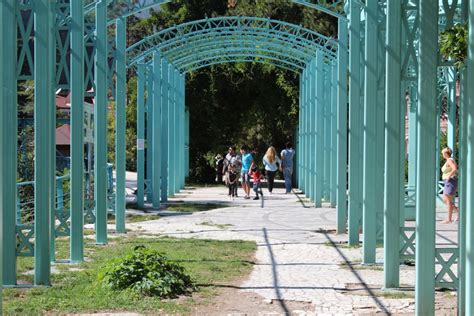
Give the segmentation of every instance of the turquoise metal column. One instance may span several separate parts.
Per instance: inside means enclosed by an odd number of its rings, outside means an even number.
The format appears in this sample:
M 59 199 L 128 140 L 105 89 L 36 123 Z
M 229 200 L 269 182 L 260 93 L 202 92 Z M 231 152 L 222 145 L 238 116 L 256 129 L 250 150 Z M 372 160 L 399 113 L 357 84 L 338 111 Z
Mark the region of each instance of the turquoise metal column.
M 185 149 L 186 153 L 185 158 L 186 168 L 185 166 L 186 172 L 186 176 L 189 176 L 189 162 L 190 156 L 189 156 L 190 136 L 189 130 L 190 122 L 190 117 L 189 110 L 186 110 L 185 113 Z M 185 106 L 185 103 L 183 103 L 183 106 Z
M 376 251 L 376 200 L 381 198 L 375 194 L 376 178 L 376 139 L 377 135 L 376 122 L 377 98 L 377 59 L 378 37 L 378 0 L 366 0 L 365 53 L 365 86 L 364 123 L 363 146 L 364 150 L 363 169 L 363 236 L 363 263 L 367 264 L 371 264 L 375 263 Z
M 0 66 L 2 70 L 0 74 L 0 126 L 0 168 L 0 235 L 2 239 L 0 243 L 0 285 L 16 285 L 16 199 L 17 193 L 16 184 L 17 176 L 16 172 L 17 168 L 17 92 L 16 63 L 17 49 L 15 44 L 17 40 L 17 35 L 15 31 L 17 27 L 16 18 L 16 0 L 8 0 L 0 2 L 0 42 L 5 44 L 0 51 Z M 0 312 L 1 310 L 1 293 L 0 295 Z
M 173 191 L 169 193 L 174 195 L 178 190 L 181 183 L 185 176 L 184 169 L 184 150 L 177 148 L 175 149 L 173 146 L 169 148 L 174 150 L 170 152 L 169 158 L 170 168 L 170 181 L 172 181 L 170 187 Z M 181 89 L 182 79 L 180 74 L 178 70 L 173 67 L 173 79 L 172 96 L 171 98 L 172 102 L 170 106 L 170 116 L 169 122 L 173 125 L 169 127 L 170 132 L 169 135 L 169 140 L 170 144 L 175 144 L 176 133 L 170 131 L 175 131 L 177 126 L 174 117 L 175 112 L 178 107 L 184 109 L 182 102 Z M 184 138 L 184 123 L 183 121 L 182 128 L 180 131 L 180 135 Z M 180 160 L 176 160 L 176 156 L 180 158 Z M 179 161 L 182 165 L 178 164 Z
M 50 39 L 49 43 L 50 47 L 48 60 L 52 62 L 49 64 L 51 76 L 49 80 L 50 87 L 48 92 L 49 102 L 47 103 L 53 105 L 53 106 L 49 108 L 48 123 L 52 128 L 48 129 L 50 139 L 48 148 L 49 156 L 48 160 L 50 172 L 49 178 L 50 214 L 50 261 L 54 262 L 56 259 L 55 247 L 56 237 L 56 159 L 56 97 L 55 93 L 56 89 L 56 27 L 56 10 L 57 0 L 50 0 L 49 21 L 49 35 Z
M 347 218 L 347 86 L 348 52 L 348 34 L 347 30 L 348 26 L 346 21 L 342 19 L 339 19 L 338 24 L 338 41 L 339 45 L 338 50 L 338 62 L 337 87 L 338 91 L 337 100 L 337 203 L 337 233 L 341 234 L 346 232 Z
M 175 185 L 173 194 L 175 194 L 179 189 L 180 184 L 182 184 L 186 175 L 185 172 L 185 152 L 184 148 L 185 144 L 185 120 L 181 124 L 181 129 L 180 134 L 182 142 L 181 148 L 177 148 L 174 152 L 175 156 L 179 157 L 179 160 L 174 159 L 172 166 L 173 166 L 173 173 L 174 181 Z M 174 117 L 177 108 L 184 112 L 183 98 L 183 84 L 182 77 L 179 71 L 175 68 L 175 75 L 174 73 L 175 80 L 174 95 L 173 116 Z M 169 121 L 173 121 L 174 131 L 177 127 L 176 122 L 173 118 Z M 177 137 L 173 132 L 172 138 L 174 142 Z
M 417 126 L 418 122 L 417 113 L 418 93 L 416 85 L 411 85 L 409 90 L 408 119 L 408 158 L 408 187 L 412 189 L 416 188 L 416 178 L 417 144 Z M 405 104 L 405 99 L 403 99 L 403 107 Z
M 115 132 L 116 185 L 115 201 L 116 229 L 117 233 L 126 233 L 125 223 L 126 195 L 125 187 L 126 175 L 126 30 L 127 22 L 126 18 L 120 18 L 116 20 L 116 53 L 115 57 L 116 61 L 116 80 L 115 115 L 116 119 Z
M 140 62 L 137 66 L 137 136 L 137 204 L 138 208 L 144 208 L 144 199 L 145 165 L 145 96 L 145 84 L 146 80 L 145 69 L 146 65 Z
M 330 169 L 330 205 L 332 208 L 336 207 L 337 185 L 337 93 L 337 62 L 333 62 L 331 66 L 331 133 L 330 131 L 331 137 L 330 156 L 331 158 Z
M 70 203 L 71 207 L 70 244 L 70 257 L 72 262 L 82 262 L 84 259 L 83 236 L 84 214 L 84 134 L 83 126 L 84 122 L 84 35 L 84 21 L 83 4 L 79 1 L 72 1 L 70 4 L 71 15 L 70 34 L 71 38 L 70 43 L 72 54 L 70 55 L 71 61 L 71 74 L 70 78 L 71 86 L 70 90 L 71 96 L 71 158 Z
M 300 76 L 300 90 L 299 95 L 300 93 L 301 113 L 302 111 L 301 118 L 300 124 L 301 122 L 301 128 L 300 126 L 302 138 L 301 145 L 301 172 L 302 184 L 300 188 L 304 191 L 306 197 L 307 194 L 306 189 L 306 168 L 305 164 L 306 160 L 306 151 L 305 147 L 306 141 L 306 106 L 304 98 L 305 94 L 305 75 L 306 71 L 304 69 Z
M 330 179 L 331 157 L 330 155 L 331 151 L 331 106 L 332 102 L 331 85 L 331 78 L 332 74 L 328 63 L 324 63 L 324 97 L 323 116 L 324 124 L 323 122 L 324 130 L 323 134 L 324 142 L 324 168 L 323 175 L 324 173 L 323 182 L 323 198 L 325 202 L 329 202 L 330 196 Z
M 474 315 L 474 215 L 472 211 L 474 208 L 474 122 L 474 94 L 471 88 L 466 90 L 467 100 L 465 104 L 464 113 L 467 118 L 466 131 L 465 137 L 467 142 L 465 161 L 465 173 L 466 189 L 464 193 L 465 197 L 466 223 L 466 243 L 465 252 L 466 256 L 465 299 L 465 315 Z M 468 16 L 469 26 L 469 37 L 467 65 L 467 82 L 466 86 L 471 86 L 474 81 L 474 41 L 471 40 L 474 33 L 474 0 L 469 0 L 469 12 Z
M 185 186 L 185 179 L 184 174 L 182 171 L 185 164 L 184 159 L 185 145 L 184 124 L 185 126 L 186 115 L 185 110 L 184 103 L 181 103 L 179 108 L 180 110 L 180 125 L 179 123 L 180 138 L 179 145 L 180 143 L 179 154 L 179 167 L 178 165 L 179 170 L 181 170 L 179 178 L 179 185 L 177 189 L 177 192 L 184 188 Z
M 161 167 L 161 128 L 161 70 L 161 55 L 155 52 L 153 56 L 153 94 L 152 96 L 153 100 L 152 104 L 153 108 L 152 123 L 152 132 L 153 136 L 152 143 L 152 178 L 153 200 L 152 199 L 153 208 L 160 209 Z
M 308 144 L 309 146 L 308 131 L 309 112 L 308 110 L 309 104 L 307 103 L 308 77 L 308 68 L 305 68 L 302 74 L 302 90 L 301 94 L 303 106 L 303 132 L 302 161 L 303 159 L 302 166 L 304 175 L 303 189 L 305 196 L 311 198 L 311 194 L 308 189 L 309 189 L 309 181 L 311 176 L 308 167 Z
M 152 203 L 153 199 L 153 183 L 152 179 L 153 177 L 152 173 L 153 167 L 153 122 L 153 94 L 154 96 L 153 87 L 153 65 L 147 65 L 147 88 L 146 111 L 146 175 L 147 201 Z
M 348 240 L 350 246 L 359 245 L 359 234 L 360 222 L 362 211 L 362 187 L 361 183 L 362 175 L 362 160 L 361 153 L 362 143 L 361 114 L 364 110 L 361 106 L 361 89 L 360 44 L 360 17 L 361 11 L 360 4 L 355 0 L 349 0 L 350 11 L 349 15 L 350 19 L 350 52 L 349 75 L 349 177 L 349 198 L 348 212 L 349 216 L 348 233 L 349 233 Z
M 316 69 L 315 60 L 313 60 L 306 69 L 306 78 L 305 101 L 307 105 L 308 109 L 307 122 L 307 126 L 309 135 L 308 148 L 308 186 L 307 190 L 309 194 L 309 199 L 314 199 L 314 191 L 316 178 L 315 176 L 316 168 L 315 153 L 317 149 L 315 141 L 316 123 L 315 125 L 316 111 Z
M 401 33 L 400 29 L 401 21 L 401 2 L 397 0 L 387 0 L 387 10 L 386 61 L 386 91 L 385 100 L 386 104 L 385 123 L 385 166 L 384 189 L 384 288 L 394 288 L 399 287 L 399 251 L 400 247 L 399 243 L 400 237 L 399 219 L 404 206 L 399 199 L 403 192 L 403 187 L 400 181 L 400 173 L 404 172 L 399 161 L 400 153 L 400 138 L 402 133 L 400 121 L 401 117 L 400 112 L 403 104 L 401 96 Z
M 322 166 L 324 162 L 323 156 L 324 150 L 324 129 L 323 125 L 324 107 L 324 68 L 324 55 L 319 51 L 316 56 L 316 75 L 317 77 L 316 82 L 317 86 L 316 99 L 316 150 L 313 154 L 316 156 L 315 162 L 317 167 L 315 171 L 315 195 L 314 197 L 315 207 L 321 207 L 323 191 L 323 177 L 324 175 Z
M 170 102 L 169 94 L 170 92 L 170 72 L 171 66 L 169 66 L 168 62 L 165 58 L 161 58 L 161 102 L 160 100 L 161 108 L 161 148 L 160 152 L 161 156 L 161 201 L 166 204 L 168 197 L 169 170 L 168 166 L 169 164 L 168 155 L 170 150 L 169 146 L 173 143 L 168 143 L 169 108 Z
M 50 163 L 51 129 L 55 129 L 50 123 L 51 113 L 55 107 L 51 102 L 51 93 L 54 93 L 54 88 L 51 83 L 53 78 L 52 65 L 55 62 L 50 58 L 53 56 L 50 51 L 52 49 L 50 28 L 52 27 L 50 19 L 50 11 L 52 10 L 51 1 L 45 0 L 40 0 L 35 2 L 34 10 L 35 22 L 34 58 L 37 61 L 34 66 L 35 92 L 34 118 L 35 130 L 35 220 L 34 227 L 35 231 L 34 260 L 35 269 L 34 282 L 35 285 L 50 285 L 50 218 L 53 205 L 51 205 L 51 194 L 54 194 L 51 189 L 51 178 L 54 174 Z
M 461 71 L 460 86 L 460 96 L 459 100 L 460 110 L 459 116 L 460 120 L 459 125 L 459 144 L 458 161 L 459 195 L 458 206 L 461 211 L 459 214 L 459 222 L 458 239 L 459 255 L 458 274 L 459 284 L 457 292 L 458 300 L 458 315 L 466 315 L 465 307 L 466 297 L 466 211 L 466 184 L 466 155 L 467 143 L 466 139 L 467 129 L 466 101 L 467 93 L 467 86 L 466 67 Z M 463 8 L 463 14 L 467 14 L 467 8 Z M 467 5 L 467 0 L 463 3 Z
M 169 195 L 173 195 L 176 193 L 178 184 L 179 184 L 178 175 L 176 171 L 177 166 L 177 162 L 176 160 L 178 152 L 175 147 L 175 138 L 177 133 L 176 126 L 174 120 L 174 112 L 177 106 L 176 94 L 177 88 L 177 79 L 176 71 L 173 65 L 171 63 L 169 66 L 168 78 L 169 76 L 169 98 L 167 119 L 168 123 L 168 128 L 167 143 L 171 145 L 169 145 L 168 154 L 166 158 L 169 164 L 168 168 L 169 172 L 169 182 L 168 186 L 169 190 Z
M 447 145 L 451 148 L 453 153 L 453 157 L 457 156 L 455 144 L 456 122 L 456 77 L 457 73 L 453 66 L 447 69 L 448 75 L 448 97 L 447 101 L 448 105 L 448 117 L 447 140 Z
M 96 244 L 107 244 L 107 113 L 108 99 L 107 95 L 108 91 L 107 76 L 108 63 L 107 58 L 107 48 L 108 44 L 107 37 L 107 0 L 102 0 L 96 4 L 96 45 L 95 68 L 95 90 L 94 125 L 95 132 L 94 135 L 94 187 L 96 219 L 95 227 L 96 233 Z
M 302 130 L 303 126 L 303 114 L 302 91 L 303 90 L 302 83 L 302 75 L 300 72 L 299 77 L 299 83 L 298 114 L 298 141 L 296 150 L 297 172 L 297 177 L 298 187 L 301 191 L 303 187 L 303 183 L 302 162 L 302 152 L 303 134 Z
M 437 187 L 436 182 L 436 129 L 437 111 L 436 107 L 437 99 L 437 66 L 438 2 L 427 0 L 420 0 L 420 31 L 419 54 L 419 77 L 418 86 L 419 96 L 417 141 L 418 141 L 417 155 L 416 214 L 416 270 L 415 307 L 417 315 L 434 315 L 435 262 L 435 191 Z

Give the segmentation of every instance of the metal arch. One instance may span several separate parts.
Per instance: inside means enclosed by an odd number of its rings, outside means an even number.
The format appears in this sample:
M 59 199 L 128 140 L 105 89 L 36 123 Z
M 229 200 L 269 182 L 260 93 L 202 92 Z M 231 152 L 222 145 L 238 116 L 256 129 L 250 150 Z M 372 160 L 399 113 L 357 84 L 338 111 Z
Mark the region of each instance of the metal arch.
M 269 56 L 258 55 L 250 56 L 242 54 L 242 55 L 236 54 L 232 56 L 216 56 L 209 58 L 205 60 L 195 61 L 188 64 L 182 65 L 182 73 L 186 73 L 192 71 L 212 65 L 219 64 L 240 62 L 251 63 L 270 64 L 277 67 L 295 72 L 300 73 L 302 72 L 304 68 L 299 67 L 289 64 L 285 61 L 267 57 Z
M 259 39 L 262 37 L 270 42 L 274 42 L 276 38 L 287 46 L 288 51 L 301 51 L 303 49 L 314 52 L 318 50 L 324 51 L 327 56 L 335 58 L 335 53 L 337 50 L 337 42 L 310 30 L 291 24 L 273 20 L 249 17 L 226 17 L 224 18 L 217 18 L 200 20 L 186 23 L 158 32 L 128 47 L 127 52 L 129 62 L 129 66 L 158 48 L 165 56 L 167 47 L 179 48 L 181 50 L 185 47 L 191 47 L 194 39 L 201 40 L 211 41 L 224 37 L 230 37 L 231 39 L 252 36 Z M 293 47 L 302 47 L 299 50 Z M 265 43 L 260 40 L 255 42 Z
M 193 56 L 186 56 L 180 59 L 173 61 L 173 64 L 179 69 L 181 69 L 183 64 L 185 64 L 202 60 L 206 60 L 208 58 L 212 58 L 216 56 L 236 56 L 245 55 L 249 56 L 270 57 L 273 59 L 276 59 L 299 68 L 304 69 L 307 63 L 304 61 L 293 60 L 287 56 L 283 55 L 283 53 L 270 50 L 266 49 L 261 49 L 257 50 L 247 49 L 240 47 L 236 47 L 234 48 L 227 48 L 223 50 L 221 49 L 210 51 L 205 51 L 201 53 L 194 54 Z
M 116 1 L 112 0 L 108 0 L 108 5 L 116 5 L 121 12 L 121 15 L 113 15 L 109 17 L 108 25 L 111 25 L 116 18 L 129 16 L 165 3 L 171 2 L 171 0 L 155 0 L 151 1 L 135 0 L 120 0 Z M 329 4 L 327 0 L 291 0 L 291 2 L 297 4 L 309 7 L 320 11 L 335 17 L 343 19 L 347 19 L 344 12 L 344 0 L 333 0 Z M 96 0 L 85 6 L 85 14 L 92 12 L 98 0 Z
M 285 46 L 279 45 L 272 43 L 263 43 L 257 46 L 254 42 L 246 40 L 240 40 L 236 41 L 222 41 L 207 43 L 202 43 L 193 47 L 188 49 L 176 50 L 172 53 L 168 52 L 164 54 L 169 60 L 178 60 L 184 58 L 192 57 L 191 55 L 196 53 L 200 54 L 200 53 L 216 51 L 220 50 L 225 51 L 229 49 L 236 48 L 246 49 L 255 51 L 264 50 L 269 50 L 280 53 L 288 59 L 293 59 L 306 62 L 314 57 L 314 52 L 295 52 L 289 53 Z
M 207 19 L 196 20 L 191 22 L 187 22 L 158 32 L 134 44 L 127 49 L 128 52 L 136 47 L 143 46 L 147 44 L 155 47 L 158 43 L 170 40 L 179 36 L 184 38 L 184 34 L 196 34 L 208 32 L 215 32 L 216 30 L 234 32 L 237 30 L 244 30 L 249 31 L 264 30 L 268 33 L 273 35 L 278 34 L 287 36 L 289 40 L 295 40 L 303 42 L 317 43 L 328 50 L 337 51 L 337 40 L 332 39 L 309 29 L 289 23 L 276 20 L 252 17 L 238 17 L 222 17 Z
M 337 58 L 332 52 L 328 52 L 322 49 L 319 46 L 299 49 L 295 48 L 293 44 L 280 41 L 270 37 L 266 38 L 256 38 L 252 36 L 231 36 L 216 38 L 210 38 L 202 36 L 184 46 L 166 44 L 147 47 L 146 51 L 140 51 L 138 55 L 129 56 L 128 66 L 135 64 L 138 61 L 144 58 L 153 51 L 160 50 L 163 55 L 172 56 L 192 52 L 192 51 L 205 45 L 209 46 L 214 45 L 231 45 L 238 42 L 252 44 L 255 46 L 263 46 L 267 45 L 284 49 L 293 55 L 304 58 L 304 56 L 313 56 L 315 51 L 320 50 L 324 51 L 326 56 L 331 59 Z M 171 47 L 172 48 L 166 51 L 166 47 Z
M 204 41 L 200 41 L 195 45 L 192 46 L 188 45 L 183 48 L 178 46 L 166 52 L 162 52 L 163 55 L 172 62 L 177 59 L 191 55 L 197 51 L 208 50 L 219 47 L 222 49 L 233 46 L 246 47 L 257 51 L 266 48 L 270 48 L 276 51 L 283 51 L 288 58 L 295 59 L 306 62 L 314 57 L 314 50 L 306 51 L 298 50 L 294 49 L 290 51 L 287 46 L 278 43 L 267 42 L 257 43 L 251 39 L 253 38 L 247 39 L 245 38 L 237 40 L 224 38 L 224 39 L 209 41 L 208 39 Z M 150 54 L 154 51 L 160 50 L 160 47 L 154 47 L 133 59 L 133 60 L 129 62 L 128 67 L 132 66 L 137 62 L 143 59 L 148 59 Z M 326 57 L 332 61 L 335 57 L 331 55 Z

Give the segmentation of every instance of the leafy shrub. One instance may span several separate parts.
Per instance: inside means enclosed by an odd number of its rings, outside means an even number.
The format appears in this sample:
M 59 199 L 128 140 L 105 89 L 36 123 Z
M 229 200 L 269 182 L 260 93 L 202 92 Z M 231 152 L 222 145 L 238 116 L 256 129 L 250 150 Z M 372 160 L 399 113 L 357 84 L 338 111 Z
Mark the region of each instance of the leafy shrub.
M 467 55 L 468 33 L 467 24 L 458 24 L 440 34 L 440 52 L 445 59 L 449 60 L 453 60 L 456 67 L 461 68 L 463 67 L 465 59 Z
M 141 245 L 134 247 L 133 251 L 116 261 L 108 265 L 99 275 L 99 281 L 109 286 L 114 290 L 118 291 L 127 290 L 132 290 L 142 295 L 149 296 L 158 296 L 162 298 L 171 298 L 188 293 L 195 289 L 193 282 L 182 266 L 172 262 L 162 254 L 154 250 Z

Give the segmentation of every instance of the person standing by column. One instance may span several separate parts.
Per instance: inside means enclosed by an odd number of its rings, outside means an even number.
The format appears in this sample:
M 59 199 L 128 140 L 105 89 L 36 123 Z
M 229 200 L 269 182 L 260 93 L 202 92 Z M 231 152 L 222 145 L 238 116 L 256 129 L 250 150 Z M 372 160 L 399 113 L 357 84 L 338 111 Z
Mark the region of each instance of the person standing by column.
M 272 194 L 274 184 L 274 180 L 276 172 L 279 168 L 281 172 L 282 171 L 280 158 L 277 156 L 275 148 L 271 145 L 267 150 L 264 157 L 263 158 L 263 163 L 265 167 L 265 171 L 268 183 L 268 188 L 269 194 Z
M 283 173 L 285 181 L 285 186 L 286 190 L 285 194 L 291 193 L 292 185 L 293 163 L 293 158 L 295 154 L 295 150 L 293 148 L 291 143 L 287 141 L 286 146 L 286 147 L 281 153 L 281 157 Z
M 241 171 L 242 179 L 242 187 L 245 193 L 244 199 L 249 199 L 250 197 L 250 171 L 253 167 L 254 166 L 254 162 L 253 157 L 251 152 L 249 152 L 249 148 L 245 145 L 243 145 L 240 150 L 242 157 L 242 167 Z
M 452 213 L 458 211 L 458 208 L 455 206 L 454 199 L 457 189 L 458 184 L 457 171 L 458 169 L 455 160 L 451 157 L 452 151 L 448 146 L 442 150 L 443 157 L 446 161 L 442 168 L 442 179 L 444 180 L 443 199 L 447 207 L 448 214 L 447 219 L 442 222 L 446 224 L 452 222 Z

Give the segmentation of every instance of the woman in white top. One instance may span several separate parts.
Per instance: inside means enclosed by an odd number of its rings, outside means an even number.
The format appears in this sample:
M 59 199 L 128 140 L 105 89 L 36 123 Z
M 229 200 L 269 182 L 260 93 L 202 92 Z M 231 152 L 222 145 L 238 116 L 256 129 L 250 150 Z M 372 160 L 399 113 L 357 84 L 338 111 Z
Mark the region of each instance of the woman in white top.
M 274 182 L 275 175 L 277 170 L 281 170 L 281 161 L 279 157 L 277 156 L 276 151 L 274 147 L 270 146 L 266 152 L 263 158 L 263 163 L 265 167 L 265 170 L 268 183 L 268 190 L 270 194 L 272 193 Z

